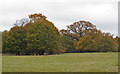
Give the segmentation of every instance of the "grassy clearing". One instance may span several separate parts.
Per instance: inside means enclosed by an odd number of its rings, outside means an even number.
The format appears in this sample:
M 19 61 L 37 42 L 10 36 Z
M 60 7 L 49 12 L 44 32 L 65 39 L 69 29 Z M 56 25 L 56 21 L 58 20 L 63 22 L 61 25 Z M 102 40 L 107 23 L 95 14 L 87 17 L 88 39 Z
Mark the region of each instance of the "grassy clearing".
M 42 56 L 3 56 L 2 59 L 2 71 L 5 72 L 117 72 L 118 70 L 118 53 L 65 53 L 67 54 L 58 55 Z

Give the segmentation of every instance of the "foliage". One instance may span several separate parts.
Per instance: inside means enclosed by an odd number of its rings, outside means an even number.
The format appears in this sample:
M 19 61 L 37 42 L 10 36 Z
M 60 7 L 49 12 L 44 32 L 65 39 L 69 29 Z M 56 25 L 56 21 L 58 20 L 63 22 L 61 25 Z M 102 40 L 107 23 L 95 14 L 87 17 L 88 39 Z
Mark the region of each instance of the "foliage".
M 10 32 L 4 31 L 3 36 L 3 52 L 6 51 L 7 52 L 19 54 L 19 53 L 23 53 L 26 47 L 26 43 L 25 38 L 26 37 L 25 30 L 24 28 L 20 26 L 21 27 L 18 26 L 16 26 L 10 29 L 12 30 L 8 31 Z
M 66 35 L 72 37 L 72 41 L 74 42 L 74 49 L 78 52 L 87 52 L 85 51 L 90 52 L 92 51 L 97 52 L 101 52 L 114 51 L 118 51 L 118 45 L 116 41 L 110 33 L 104 33 L 100 30 L 97 29 L 96 26 L 89 22 L 85 21 L 78 21 L 80 22 L 76 22 L 71 25 L 67 26 L 68 27 L 67 30 L 62 30 L 60 31 L 61 33 Z
M 91 30 L 96 28 L 96 26 L 91 23 L 87 21 L 78 21 L 80 22 L 75 22 L 72 24 L 67 26 L 67 30 L 71 33 L 69 34 L 74 38 L 72 39 L 77 39 L 78 41 L 80 36 L 81 37 L 85 35 L 86 33 L 86 31 L 91 31 Z
M 96 47 L 97 49 L 96 44 L 96 42 L 90 37 L 92 36 L 87 35 L 83 35 L 85 36 L 81 37 L 77 43 L 76 49 L 79 51 L 83 52 L 87 52 L 96 51 Z
M 119 37 L 113 38 L 113 36 L 109 33 L 104 33 L 100 30 L 97 29 L 95 25 L 88 21 L 83 21 L 75 22 L 72 24 L 67 26 L 67 30 L 63 29 L 59 31 L 58 32 L 58 28 L 55 27 L 54 24 L 46 19 L 47 17 L 41 14 L 33 14 L 29 15 L 29 18 L 24 18 L 20 20 L 17 20 L 13 27 L 8 31 L 6 31 L 2 32 L 2 45 L 3 53 L 8 53 L 21 54 L 25 54 L 29 55 L 32 54 L 36 54 L 43 55 L 44 53 L 49 54 L 57 54 L 61 52 L 68 52 L 66 53 L 73 52 L 97 52 L 118 51 L 118 47 L 120 47 L 120 44 Z
M 7 47 L 8 41 L 7 43 L 8 35 L 8 31 L 6 29 L 3 33 L 2 31 L 2 52 L 4 53 L 8 51 L 8 45 Z
M 73 51 L 74 48 L 74 44 L 73 46 L 74 43 L 71 37 L 66 35 L 61 35 L 60 39 L 60 43 L 61 49 L 67 52 L 73 52 L 74 50 Z
M 56 53 L 58 52 L 58 48 L 59 34 L 58 30 L 54 25 L 52 22 L 50 22 L 43 17 L 44 16 L 40 14 L 36 15 L 36 14 L 33 15 L 34 14 L 30 15 L 30 17 L 34 22 L 27 23 L 30 25 L 28 26 L 26 30 L 27 34 L 26 41 L 27 39 L 27 50 L 29 50 L 33 52 L 33 53 L 36 52 L 34 53 L 44 54 L 44 52 L 51 54 Z M 36 19 L 39 18 L 41 19 Z M 42 18 L 42 22 L 41 20 Z

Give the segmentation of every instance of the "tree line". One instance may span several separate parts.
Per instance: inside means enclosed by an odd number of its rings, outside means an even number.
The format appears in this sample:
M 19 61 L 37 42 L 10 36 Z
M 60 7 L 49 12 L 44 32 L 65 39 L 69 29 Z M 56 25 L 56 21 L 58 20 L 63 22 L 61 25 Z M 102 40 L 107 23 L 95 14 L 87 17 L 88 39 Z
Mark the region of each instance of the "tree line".
M 95 25 L 88 21 L 79 21 L 67 26 L 67 29 L 63 29 L 59 31 L 57 27 L 55 27 L 53 23 L 47 20 L 45 15 L 40 14 L 32 14 L 28 16 L 30 17 L 19 20 L 17 20 L 13 27 L 8 31 L 6 29 L 3 33 L 2 31 L 2 51 L 3 53 L 7 53 L 19 55 L 32 55 L 37 54 L 41 55 L 48 54 L 57 54 L 62 53 L 83 52 L 107 52 L 109 51 L 114 52 L 118 51 L 119 44 L 118 46 L 119 41 L 119 37 L 114 38 L 112 37 L 114 36 L 109 33 L 105 33 L 100 30 L 97 29 Z

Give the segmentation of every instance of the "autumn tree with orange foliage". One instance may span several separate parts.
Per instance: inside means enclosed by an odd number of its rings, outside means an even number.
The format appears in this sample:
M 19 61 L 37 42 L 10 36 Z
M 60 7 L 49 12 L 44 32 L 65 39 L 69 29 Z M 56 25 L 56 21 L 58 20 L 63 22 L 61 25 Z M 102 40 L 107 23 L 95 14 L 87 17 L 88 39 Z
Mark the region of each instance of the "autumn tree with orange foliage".
M 29 15 L 29 18 L 25 19 L 26 18 L 16 21 L 16 22 L 12 28 L 8 31 L 6 31 L 2 32 L 2 45 L 3 53 L 9 53 L 19 55 L 23 54 L 26 55 L 35 54 L 44 55 L 44 53 L 51 54 L 57 54 L 61 52 L 67 53 L 78 52 L 106 52 L 111 51 L 109 52 L 114 52 L 118 51 L 118 48 L 120 44 L 120 39 L 119 37 L 113 38 L 113 36 L 109 33 L 104 33 L 100 30 L 97 29 L 95 25 L 88 21 L 79 21 L 67 26 L 67 30 L 63 29 L 59 31 L 57 27 L 54 26 L 54 24 L 46 19 L 47 17 L 41 14 L 33 14 Z
M 52 22 L 48 21 L 44 15 L 40 14 L 33 14 L 29 15 L 29 17 L 30 21 L 28 23 L 28 20 L 20 20 L 20 23 L 16 23 L 13 28 L 10 29 L 10 31 L 3 33 L 4 38 L 3 39 L 3 50 L 5 50 L 4 52 L 8 51 L 8 53 L 17 54 L 17 55 L 24 54 L 30 55 L 31 54 L 38 54 L 43 55 L 44 53 L 53 54 L 59 53 L 61 51 L 57 48 L 59 48 L 59 32 L 57 28 L 56 28 Z
M 110 33 L 104 33 L 100 30 L 97 29 L 96 26 L 91 23 L 87 21 L 78 21 L 80 22 L 76 22 L 72 24 L 67 26 L 67 30 L 63 30 L 65 31 L 61 33 L 63 33 L 70 37 L 72 37 L 72 39 L 74 42 L 74 51 L 79 52 L 101 52 L 114 51 L 118 51 L 117 46 L 118 46 L 117 43 L 113 37 Z
M 44 53 L 53 54 L 58 53 L 59 51 L 58 46 L 59 48 L 58 44 L 59 46 L 59 34 L 58 30 L 54 25 L 53 23 L 45 19 L 47 18 L 43 15 L 41 14 L 33 14 L 29 15 L 30 20 L 31 19 L 30 23 L 29 23 L 25 25 L 26 31 L 27 48 L 27 50 L 31 53 L 35 53 L 43 55 Z

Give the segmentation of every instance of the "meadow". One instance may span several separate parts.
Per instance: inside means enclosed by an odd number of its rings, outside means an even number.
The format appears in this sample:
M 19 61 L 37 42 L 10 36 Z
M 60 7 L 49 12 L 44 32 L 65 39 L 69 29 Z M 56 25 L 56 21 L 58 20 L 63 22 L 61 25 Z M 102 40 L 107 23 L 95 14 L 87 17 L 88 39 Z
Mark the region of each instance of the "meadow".
M 66 54 L 55 55 L 51 55 L 35 56 L 6 56 L 2 56 L 2 72 L 117 72 L 118 70 L 118 53 L 64 53 Z

